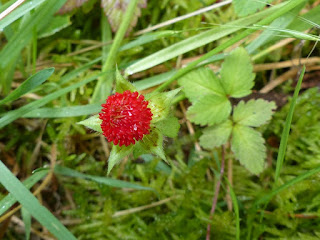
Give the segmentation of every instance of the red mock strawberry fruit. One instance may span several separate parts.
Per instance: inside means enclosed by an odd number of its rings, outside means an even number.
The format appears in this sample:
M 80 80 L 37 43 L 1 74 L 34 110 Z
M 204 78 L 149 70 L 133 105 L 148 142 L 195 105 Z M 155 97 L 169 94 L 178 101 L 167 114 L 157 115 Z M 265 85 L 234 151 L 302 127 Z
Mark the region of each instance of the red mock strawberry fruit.
M 144 96 L 139 94 L 138 92 L 132 92 L 128 90 L 120 94 L 119 92 L 114 95 L 108 97 L 105 104 L 102 104 L 102 111 L 99 115 L 99 118 L 102 120 L 101 127 L 103 134 L 109 142 L 112 142 L 116 145 L 122 146 L 123 145 L 128 146 L 142 139 L 144 135 L 149 134 L 150 126 L 150 122 L 152 119 L 152 115 L 150 108 L 148 108 L 148 101 L 144 101 Z

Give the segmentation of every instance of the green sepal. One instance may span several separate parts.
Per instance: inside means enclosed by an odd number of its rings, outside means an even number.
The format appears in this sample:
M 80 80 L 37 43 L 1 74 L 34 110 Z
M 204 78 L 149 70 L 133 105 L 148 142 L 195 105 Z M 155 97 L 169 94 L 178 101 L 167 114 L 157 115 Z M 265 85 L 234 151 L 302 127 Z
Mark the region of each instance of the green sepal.
M 132 153 L 133 149 L 135 145 L 132 145 L 132 144 L 128 146 L 121 146 L 121 147 L 117 145 L 113 145 L 110 155 L 109 159 L 108 160 L 108 174 L 109 174 L 113 167 L 123 159 L 123 158 L 131 153 Z
M 99 119 L 99 115 L 97 115 L 99 114 L 95 115 L 89 118 L 79 122 L 76 124 L 80 124 L 85 126 L 95 131 L 102 133 L 101 125 L 102 121 L 103 120 Z
M 132 92 L 138 91 L 135 86 L 125 79 L 120 73 L 118 69 L 116 69 L 116 84 L 115 91 L 119 93 L 123 93 L 124 91 L 129 90 Z
M 156 123 L 155 124 L 156 128 L 164 135 L 172 138 L 177 137 L 180 127 L 180 126 L 179 122 L 177 118 L 173 116 L 170 116 Z
M 163 134 L 155 128 L 150 130 L 150 134 L 144 136 L 142 140 L 136 142 L 133 153 L 135 158 L 136 158 L 145 153 L 150 153 L 150 152 L 156 155 L 165 161 L 167 161 L 165 155 L 163 148 Z
M 152 114 L 153 114 L 151 123 L 155 123 L 164 119 L 169 115 L 172 102 L 173 99 L 176 95 L 181 89 L 182 88 L 178 88 L 176 89 L 168 92 L 160 93 L 151 93 L 146 95 L 145 97 L 147 101 L 149 101 L 148 107 L 151 109 Z

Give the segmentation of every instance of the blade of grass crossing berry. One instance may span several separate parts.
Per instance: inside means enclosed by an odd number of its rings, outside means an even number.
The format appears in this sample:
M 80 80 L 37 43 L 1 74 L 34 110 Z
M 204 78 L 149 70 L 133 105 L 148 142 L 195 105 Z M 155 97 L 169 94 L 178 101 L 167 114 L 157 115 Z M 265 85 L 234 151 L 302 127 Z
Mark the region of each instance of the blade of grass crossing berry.
M 7 97 L 0 101 L 0 106 L 1 104 L 5 104 L 7 103 L 15 100 L 34 89 L 35 88 L 40 85 L 45 81 L 53 74 L 54 70 L 54 68 L 48 68 L 43 70 L 42 70 L 37 73 L 33 75 L 22 83 L 20 86 L 10 93 Z
M 25 118 L 59 118 L 74 117 L 87 115 L 94 114 L 100 112 L 101 108 L 101 103 L 91 104 L 78 106 L 74 106 L 57 108 L 45 108 L 35 109 L 22 116 Z M 168 80 L 176 71 L 172 69 L 172 71 L 160 74 L 156 76 L 144 79 L 133 83 L 135 87 L 139 90 L 144 90 L 158 85 Z M 72 77 L 75 77 L 79 72 L 72 74 Z M 84 69 L 88 69 L 89 65 L 87 65 Z M 65 80 L 72 80 L 69 77 Z M 0 115 L 0 116 L 4 116 L 6 114 Z M 99 59 L 96 59 L 95 62 Z M 177 100 L 180 101 L 180 98 Z M 92 63 L 91 61 L 90 67 Z M 181 98 L 184 99 L 185 97 Z
M 56 165 L 53 171 L 57 174 L 70 177 L 79 178 L 88 180 L 113 187 L 122 188 L 130 188 L 140 190 L 147 190 L 151 191 L 156 192 L 153 188 L 141 186 L 141 185 L 136 184 L 128 182 L 115 179 L 113 179 L 105 177 L 96 176 L 85 174 L 79 172 L 63 166 Z
M 240 240 L 240 221 L 239 208 L 238 201 L 231 184 L 230 183 L 226 177 L 225 179 L 229 187 L 229 191 L 233 206 L 236 220 L 236 240 Z
M 305 71 L 305 66 L 303 66 L 298 82 L 295 89 L 293 97 L 291 101 L 290 107 L 286 120 L 284 128 L 282 133 L 279 150 L 277 158 L 276 168 L 275 173 L 275 178 L 274 185 L 275 187 L 277 183 L 280 176 L 281 169 L 284 161 L 286 150 L 289 135 L 291 124 L 292 119 L 296 102 L 298 97 Z
M 138 0 L 131 0 L 129 3 L 122 20 L 111 47 L 106 60 L 102 68 L 103 72 L 112 70 L 115 63 L 116 56 L 122 41 L 129 26 L 131 20 L 134 15 L 135 10 L 137 6 Z M 99 80 L 94 90 L 94 92 L 92 98 L 92 102 L 95 103 L 105 99 L 109 94 L 112 85 L 113 77 L 112 75 L 108 75 L 99 79 Z
M 46 96 L 41 99 L 37 100 L 22 107 L 16 110 L 11 111 L 1 118 L 0 119 L 0 129 L 2 128 L 13 121 L 21 117 L 29 112 L 42 106 L 59 97 L 71 91 L 92 81 L 106 73 L 103 72 L 101 73 L 96 75 L 85 79 L 80 82 L 74 84 L 65 88 L 61 89 Z
M 31 227 L 31 214 L 23 207 L 22 206 L 21 211 L 22 219 L 24 223 L 25 237 L 26 235 L 25 239 L 28 240 L 30 239 Z
M 28 1 L 13 11 L 3 19 L 0 22 L 0 31 L 22 16 L 29 12 L 47 0 L 39 0 L 37 1 Z M 1 9 L 0 12 L 2 12 Z
M 32 216 L 58 239 L 64 239 L 77 240 L 60 221 L 55 217 L 53 215 L 50 211 L 41 205 L 35 196 L 16 178 L 4 164 L 0 160 L 0 181 L 3 186 L 9 191 Z
M 48 174 L 49 170 L 42 170 L 36 172 L 23 182 L 23 185 L 28 189 L 30 189 L 35 184 L 43 178 Z M 10 193 L 0 201 L 0 216 L 4 214 L 9 208 L 15 204 L 17 200 L 16 201 L 15 197 Z
M 249 28 L 215 48 L 198 59 L 190 63 L 184 68 L 180 69 L 172 78 L 163 84 L 155 90 L 159 92 L 165 89 L 174 81 L 186 73 L 194 69 L 197 65 L 211 57 L 216 54 L 222 51 L 236 43 L 250 35 L 256 31 L 256 29 Z M 257 23 L 257 25 L 265 25 L 269 24 L 276 19 L 305 1 L 306 0 L 292 0 L 288 2 L 279 8 L 279 6 L 275 6 L 271 8 L 270 14 L 262 20 Z

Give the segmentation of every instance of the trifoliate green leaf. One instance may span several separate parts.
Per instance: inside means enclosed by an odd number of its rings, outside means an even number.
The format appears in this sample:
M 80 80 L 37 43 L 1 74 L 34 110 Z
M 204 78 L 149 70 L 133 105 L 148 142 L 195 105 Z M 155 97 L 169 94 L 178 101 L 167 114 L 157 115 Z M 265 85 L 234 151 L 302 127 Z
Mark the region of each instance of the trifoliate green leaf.
M 253 67 L 250 60 L 250 57 L 244 48 L 241 47 L 231 52 L 231 54 L 227 57 L 222 65 L 221 72 L 221 82 L 226 94 L 232 97 L 238 98 L 243 97 L 251 93 L 251 89 L 254 85 L 254 81 L 255 75 L 252 71 L 253 71 Z
M 136 145 L 123 146 L 113 145 L 110 155 L 109 159 L 108 160 L 108 175 L 110 172 L 116 164 L 120 162 L 124 157 L 130 154 L 133 150 L 133 147 Z
M 200 145 L 203 147 L 207 149 L 213 149 L 214 147 L 218 147 L 226 143 L 228 140 L 232 131 L 232 120 L 228 120 L 224 122 L 204 129 L 203 134 L 200 138 Z
M 238 124 L 254 127 L 257 127 L 263 124 L 264 124 L 269 120 L 270 120 L 273 113 L 273 111 L 276 107 L 276 106 L 274 102 L 270 102 L 260 99 L 256 100 L 251 100 L 246 103 L 242 101 L 234 108 L 233 117 L 234 122 Z
M 260 1 L 254 0 L 232 0 L 233 4 L 236 14 L 241 17 L 249 15 L 254 13 L 266 6 L 267 3 L 273 1 L 271 0 Z
M 170 109 L 172 102 L 173 99 L 176 95 L 181 89 L 179 88 L 168 92 L 160 93 L 152 93 L 145 96 L 147 101 L 149 101 L 148 107 L 150 108 L 153 115 L 151 123 L 155 123 L 166 118 L 170 112 Z
M 150 133 L 150 134 L 145 135 L 141 141 L 136 142 L 134 149 L 134 156 L 135 158 L 141 155 L 141 154 L 150 153 L 150 152 L 158 156 L 162 159 L 166 161 L 165 152 L 164 154 L 163 145 L 163 135 L 156 129 L 152 129 Z
M 241 125 L 235 125 L 233 128 L 232 135 L 231 150 L 234 152 L 235 156 L 245 168 L 254 174 L 258 174 L 262 172 L 264 167 L 264 161 L 266 157 L 266 148 L 264 144 L 264 139 L 259 132 L 249 127 Z
M 132 92 L 138 91 L 137 90 L 133 84 L 132 84 L 123 77 L 117 69 L 116 72 L 116 86 L 115 91 L 119 93 L 123 93 L 124 91 L 129 90 Z
M 191 102 L 195 102 L 198 98 L 204 95 L 211 94 L 223 96 L 225 96 L 225 93 L 223 88 L 220 82 L 220 80 L 214 73 L 211 69 L 204 67 L 203 67 L 196 70 L 192 71 L 181 77 L 178 81 L 179 85 L 185 88 L 182 89 L 185 93 L 187 97 Z
M 95 131 L 102 133 L 101 125 L 102 121 L 103 120 L 99 119 L 99 115 L 95 115 L 91 117 L 82 121 L 81 121 L 77 123 L 85 126 Z
M 164 135 L 172 138 L 177 137 L 180 127 L 180 125 L 178 120 L 176 117 L 170 116 L 172 117 L 168 117 L 160 121 L 155 124 L 156 128 Z
M 187 113 L 187 117 L 193 122 L 197 124 L 204 125 L 211 125 L 223 122 L 228 118 L 231 112 L 231 104 L 227 97 L 225 97 L 214 95 L 206 95 L 201 98 L 197 101 L 188 109 Z

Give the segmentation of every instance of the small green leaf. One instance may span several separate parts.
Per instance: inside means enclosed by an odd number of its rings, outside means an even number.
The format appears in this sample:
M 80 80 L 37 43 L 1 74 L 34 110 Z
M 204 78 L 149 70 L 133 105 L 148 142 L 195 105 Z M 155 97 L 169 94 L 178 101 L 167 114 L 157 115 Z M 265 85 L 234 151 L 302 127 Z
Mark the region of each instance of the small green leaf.
M 130 154 L 133 150 L 134 145 L 130 144 L 132 145 L 126 146 L 121 146 L 121 147 L 117 145 L 113 145 L 110 155 L 110 156 L 108 160 L 108 175 L 110 172 L 116 164 L 120 162 L 124 157 Z
M 276 107 L 276 106 L 274 102 L 270 102 L 260 99 L 256 100 L 251 100 L 246 103 L 242 101 L 234 108 L 233 117 L 234 122 L 235 122 L 242 125 L 254 127 L 258 127 L 259 126 L 266 123 L 269 119 L 270 120 L 273 113 L 273 111 Z
M 48 68 L 40 71 L 33 75 L 23 82 L 20 86 L 10 93 L 7 97 L 0 101 L 0 105 L 3 104 L 14 101 L 15 100 L 34 89 L 35 88 L 40 85 L 45 81 L 53 74 L 54 70 L 54 68 Z
M 149 101 L 148 107 L 150 108 L 153 115 L 152 118 L 152 123 L 155 123 L 166 118 L 170 112 L 170 109 L 172 102 L 173 99 L 176 95 L 181 89 L 179 88 L 174 90 L 162 93 L 152 93 L 145 96 L 147 101 Z
M 163 145 L 163 136 L 157 129 L 153 129 L 150 133 L 150 134 L 144 136 L 143 139 L 137 142 L 134 148 L 134 157 L 137 157 L 141 155 L 141 154 L 150 153 L 150 152 L 156 155 L 162 159 L 166 161 L 165 152 L 164 154 Z
M 218 147 L 226 143 L 228 140 L 232 131 L 232 120 L 228 120 L 224 122 L 204 129 L 203 134 L 200 138 L 200 145 L 203 147 L 207 149 L 213 149 L 214 147 Z
M 215 95 L 206 95 L 201 98 L 194 104 L 188 109 L 187 114 L 188 118 L 193 122 L 197 124 L 204 125 L 211 125 L 223 122 L 228 118 L 231 112 L 232 107 L 230 102 L 228 98 Z
M 192 102 L 194 102 L 201 96 L 209 94 L 213 94 L 218 95 L 225 96 L 225 93 L 223 88 L 218 77 L 217 77 L 211 69 L 204 67 L 196 70 L 192 71 L 181 77 L 178 81 L 178 82 L 183 88 L 184 86 L 183 91 L 184 91 L 188 99 Z
M 124 78 L 117 69 L 116 72 L 116 86 L 115 91 L 119 93 L 123 93 L 124 91 L 129 90 L 132 92 L 133 92 L 137 91 L 136 87 L 131 84 L 130 82 L 125 79 Z
M 99 119 L 99 115 L 97 115 L 99 114 L 95 115 L 85 120 L 79 122 L 77 123 L 85 126 L 95 131 L 102 133 L 101 125 L 102 121 L 103 120 Z
M 266 157 L 266 148 L 264 144 L 264 139 L 259 132 L 249 127 L 240 125 L 235 125 L 233 128 L 232 135 L 231 150 L 234 152 L 235 156 L 245 168 L 254 174 L 258 174 L 262 172 L 264 167 L 264 160 Z
M 168 117 L 163 120 L 160 121 L 155 124 L 157 129 L 164 135 L 172 138 L 177 137 L 180 127 L 180 126 L 179 122 L 177 118 L 172 116 L 173 117 Z
M 246 16 L 254 13 L 259 10 L 260 10 L 264 7 L 265 7 L 268 2 L 271 2 L 271 0 L 262 1 L 252 0 L 233 0 L 233 4 L 235 11 L 238 16 Z
M 255 75 L 252 71 L 253 71 L 253 67 L 250 60 L 250 57 L 244 48 L 241 47 L 231 52 L 231 54 L 227 57 L 222 65 L 221 72 L 221 82 L 225 91 L 227 95 L 237 98 L 243 97 L 251 93 L 251 89 L 254 85 L 254 81 Z

